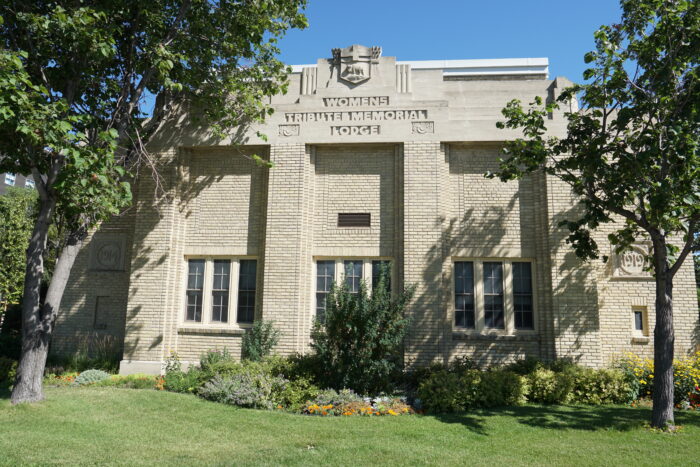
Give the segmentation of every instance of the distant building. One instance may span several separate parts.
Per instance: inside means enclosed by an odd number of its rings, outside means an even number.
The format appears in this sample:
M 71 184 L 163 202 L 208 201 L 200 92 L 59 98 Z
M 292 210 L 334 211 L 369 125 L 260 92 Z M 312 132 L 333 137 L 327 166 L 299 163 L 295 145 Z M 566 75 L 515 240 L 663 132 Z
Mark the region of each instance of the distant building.
M 27 177 L 18 174 L 8 173 L 0 173 L 0 196 L 6 192 L 7 187 L 24 187 L 35 188 L 35 182 L 31 176 Z
M 155 201 L 153 179 L 144 176 L 134 188 L 134 207 L 96 232 L 76 261 L 53 338 L 52 351 L 71 352 L 86 334 L 112 335 L 125 351 L 120 372 L 159 372 L 169 352 L 176 352 L 184 362 L 195 362 L 206 349 L 225 348 L 240 355 L 242 336 L 255 319 L 271 320 L 282 333 L 277 351 L 284 354 L 308 351 L 312 321 L 322 315 L 331 283 L 344 281 L 353 291 L 363 279 L 370 287 L 382 263 L 390 265 L 392 288 L 415 283 L 417 291 L 408 311 L 413 324 L 405 343 L 405 361 L 421 365 L 466 355 L 484 363 L 502 363 L 529 356 L 549 360 L 568 356 L 587 366 L 603 366 L 626 351 L 648 356 L 653 354 L 655 283 L 644 267 L 648 243 L 639 243 L 623 255 L 615 255 L 607 240 L 609 225 L 594 233 L 602 251 L 612 260 L 584 263 L 577 259 L 559 222 L 576 209 L 576 201 L 565 183 L 541 173 L 510 183 L 485 178 L 483 173 L 497 168 L 503 141 L 520 135 L 495 128 L 503 107 L 513 98 L 528 104 L 538 95 L 553 101 L 570 82 L 564 78 L 548 79 L 548 59 L 461 60 L 397 62 L 394 57 L 381 57 L 381 48 L 357 46 L 333 50 L 333 57 L 293 68 L 288 94 L 271 99 L 276 112 L 261 126 L 236 132 L 240 146 L 212 140 L 209 132 L 184 115 L 150 147 L 161 159 L 168 198 Z M 674 289 L 675 346 L 679 356 L 698 345 L 698 309 L 692 260 L 679 270 Z M 552 112 L 548 125 L 553 136 L 565 133 L 564 111 L 577 108 L 573 101 L 570 108 Z M 254 153 L 275 163 L 271 170 L 257 165 L 250 158 Z

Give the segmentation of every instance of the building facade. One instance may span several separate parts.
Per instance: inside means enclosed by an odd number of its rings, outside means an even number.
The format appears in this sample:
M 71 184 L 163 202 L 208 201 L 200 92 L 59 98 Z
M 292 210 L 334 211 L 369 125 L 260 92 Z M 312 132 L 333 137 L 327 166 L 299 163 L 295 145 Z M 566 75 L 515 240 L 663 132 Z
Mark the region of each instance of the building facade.
M 7 190 L 8 187 L 22 187 L 33 188 L 35 187 L 33 178 L 30 176 L 24 176 L 20 174 L 8 173 L 0 173 L 0 195 L 4 194 Z
M 362 280 L 371 285 L 384 264 L 390 270 L 392 288 L 415 283 L 416 293 L 408 311 L 412 324 L 405 345 L 406 363 L 420 365 L 467 355 L 487 364 L 503 363 L 527 356 L 548 359 L 568 356 L 585 365 L 603 366 L 624 352 L 652 355 L 654 319 L 654 282 L 644 268 L 645 242 L 622 255 L 612 254 L 605 229 L 596 232 L 602 251 L 610 250 L 611 261 L 580 262 L 565 240 L 568 233 L 557 225 L 578 209 L 567 185 L 541 173 L 508 184 L 483 177 L 487 171 L 496 169 L 503 141 L 520 135 L 495 128 L 503 107 L 513 98 L 529 103 L 537 96 L 552 100 L 571 82 L 563 78 L 549 79 L 547 59 L 479 60 L 403 62 L 382 55 L 380 48 L 352 45 L 310 65 L 293 67 L 288 94 L 273 97 L 274 114 L 260 127 L 242 129 L 228 141 L 214 141 L 209 131 L 183 115 L 151 146 L 163 162 L 164 196 L 155 197 L 154 182 L 146 176 L 135 185 L 133 207 L 92 235 L 77 260 L 64 297 L 52 344 L 54 352 L 70 352 L 82 336 L 111 335 L 123 349 L 122 373 L 157 372 L 171 351 L 187 362 L 195 362 L 205 350 L 226 348 L 239 355 L 243 335 L 255 319 L 271 320 L 282 333 L 277 351 L 284 354 L 307 351 L 313 319 L 323 313 L 325 297 L 333 282 L 345 281 L 352 289 Z M 698 346 L 698 310 L 692 261 L 678 272 L 674 295 L 677 353 L 684 354 Z M 554 135 L 564 132 L 563 108 L 550 115 L 549 128 Z M 253 154 L 274 163 L 270 170 L 253 162 Z

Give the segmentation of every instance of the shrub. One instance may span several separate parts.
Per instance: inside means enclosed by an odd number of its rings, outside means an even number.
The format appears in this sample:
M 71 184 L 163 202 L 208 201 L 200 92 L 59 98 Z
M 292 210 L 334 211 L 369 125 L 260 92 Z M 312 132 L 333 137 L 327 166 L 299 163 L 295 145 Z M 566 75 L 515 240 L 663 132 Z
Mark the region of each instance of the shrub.
M 628 403 L 634 401 L 633 393 L 624 373 L 620 370 L 616 369 L 595 369 L 579 367 L 571 373 L 573 376 L 573 387 L 570 398 L 570 402 L 595 405 L 606 404 Z
M 282 387 L 286 381 L 280 378 L 258 373 L 241 373 L 228 377 L 214 376 L 211 380 L 203 385 L 198 392 L 201 397 L 214 401 L 242 407 L 271 409 L 277 405 L 273 397 L 276 387 Z
M 297 411 L 301 411 L 305 404 L 310 401 L 315 399 L 321 391 L 307 379 L 300 378 L 292 381 L 286 379 L 280 386 L 276 386 L 272 397 L 275 402 L 288 410 Z
M 280 331 L 275 328 L 273 323 L 269 321 L 258 320 L 254 322 L 252 327 L 244 334 L 242 341 L 242 358 L 247 360 L 256 361 L 261 360 L 271 354 L 272 350 L 277 344 L 279 340 Z
M 331 389 L 327 389 L 319 392 L 319 394 L 314 398 L 312 402 L 320 406 L 331 405 L 338 406 L 354 402 L 364 402 L 364 399 L 353 391 L 349 389 L 345 389 L 338 391 Z
M 207 379 L 207 374 L 199 369 L 193 366 L 188 369 L 188 372 L 178 371 L 171 371 L 166 373 L 164 377 L 163 386 L 164 389 L 169 391 L 181 393 L 196 393 L 199 388 Z
M 449 362 L 447 367 L 449 371 L 457 373 L 462 373 L 466 372 L 470 370 L 478 370 L 479 366 L 471 357 L 465 356 L 458 356 Z
M 642 358 L 629 352 L 617 364 L 624 374 L 633 394 L 637 397 L 651 397 L 653 392 L 654 362 L 649 358 Z M 674 360 L 674 403 L 678 404 L 684 401 L 688 401 L 695 388 L 700 386 L 700 351 L 688 357 Z
M 1 356 L 0 357 L 0 382 L 13 382 L 15 377 L 16 370 L 18 362 L 13 359 Z
M 508 364 L 505 368 L 506 370 L 517 374 L 523 376 L 527 375 L 533 372 L 538 369 L 546 368 L 546 365 L 540 360 L 536 358 L 532 357 L 527 357 Z
M 473 408 L 486 408 L 522 404 L 525 400 L 528 390 L 525 378 L 513 372 L 501 370 L 481 371 L 472 369 L 463 371 L 459 373 L 453 371 L 445 370 L 435 372 L 420 385 L 418 393 L 421 403 L 426 410 L 437 413 L 443 413 L 458 412 Z
M 93 384 L 104 380 L 110 378 L 110 374 L 104 371 L 96 369 L 91 369 L 83 372 L 78 375 L 75 379 L 74 384 L 79 385 L 84 385 Z
M 420 385 L 418 389 L 418 395 L 422 407 L 431 412 L 440 413 L 447 413 L 464 411 L 471 406 L 475 397 L 476 387 L 480 379 L 475 382 L 474 380 L 479 377 L 478 371 L 472 371 L 461 375 L 445 370 L 434 372 L 425 380 Z
M 562 373 L 570 371 L 576 371 L 580 366 L 573 362 L 573 360 L 569 358 L 560 358 L 556 359 L 548 364 L 547 367 L 556 373 Z
M 209 350 L 200 356 L 200 367 L 204 372 L 210 371 L 213 366 L 224 363 L 236 363 L 236 360 L 234 358 L 226 348 L 220 350 Z
M 511 371 L 497 370 L 483 372 L 479 389 L 480 399 L 480 403 L 482 407 L 514 406 L 523 404 L 529 391 L 526 378 Z
M 532 402 L 536 402 L 548 404 L 559 404 L 568 402 L 574 385 L 574 380 L 570 373 L 557 373 L 551 370 L 543 368 L 539 368 L 527 376 L 527 381 L 529 388 L 528 400 Z
M 334 286 L 327 298 L 324 322 L 317 321 L 312 332 L 312 348 L 321 365 L 318 369 L 317 380 L 324 386 L 337 389 L 350 388 L 365 394 L 374 394 L 391 391 L 392 385 L 400 376 L 401 348 L 410 321 L 404 316 L 404 309 L 414 293 L 412 286 L 393 298 L 382 279 L 369 296 L 364 282 L 361 283 L 357 294 L 350 293 L 345 285 L 338 287 Z

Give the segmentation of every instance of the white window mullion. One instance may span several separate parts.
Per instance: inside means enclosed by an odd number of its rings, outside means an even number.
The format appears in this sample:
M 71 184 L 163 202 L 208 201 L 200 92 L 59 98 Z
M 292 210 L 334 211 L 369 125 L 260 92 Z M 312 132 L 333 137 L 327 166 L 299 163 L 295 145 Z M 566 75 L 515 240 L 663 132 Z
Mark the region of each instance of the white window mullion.
M 503 283 L 504 295 L 504 311 L 505 329 L 508 335 L 514 333 L 514 311 L 512 271 L 511 262 L 504 262 L 503 265 L 504 270 L 503 275 L 504 285 Z
M 365 283 L 367 290 L 367 292 L 371 294 L 372 288 L 372 260 L 365 259 L 363 262 L 363 268 L 362 279 Z
M 231 281 L 230 292 L 229 315 L 229 323 L 238 323 L 238 297 L 240 266 L 240 259 L 232 259 L 231 268 Z
M 344 263 L 343 259 L 336 259 L 335 262 L 335 269 L 334 274 L 335 278 L 334 283 L 335 281 L 336 286 L 340 287 L 341 286 L 344 279 Z
M 485 326 L 484 309 L 484 299 L 483 295 L 484 291 L 483 282 L 483 265 L 482 261 L 474 261 L 474 282 L 475 288 L 474 292 L 475 312 L 475 325 L 477 332 L 482 332 Z
M 212 313 L 211 308 L 212 303 L 211 298 L 213 277 L 209 277 L 213 274 L 213 263 L 212 258 L 208 257 L 205 260 L 204 269 L 203 288 L 202 311 L 202 323 L 210 325 Z

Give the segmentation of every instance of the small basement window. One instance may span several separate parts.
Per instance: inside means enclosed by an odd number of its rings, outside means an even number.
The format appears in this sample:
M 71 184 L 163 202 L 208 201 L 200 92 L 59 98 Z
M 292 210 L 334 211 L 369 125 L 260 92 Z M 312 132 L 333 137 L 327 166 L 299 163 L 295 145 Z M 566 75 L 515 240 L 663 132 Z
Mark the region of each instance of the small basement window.
M 338 227 L 371 227 L 371 213 L 338 213 Z

